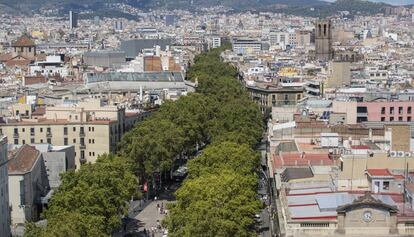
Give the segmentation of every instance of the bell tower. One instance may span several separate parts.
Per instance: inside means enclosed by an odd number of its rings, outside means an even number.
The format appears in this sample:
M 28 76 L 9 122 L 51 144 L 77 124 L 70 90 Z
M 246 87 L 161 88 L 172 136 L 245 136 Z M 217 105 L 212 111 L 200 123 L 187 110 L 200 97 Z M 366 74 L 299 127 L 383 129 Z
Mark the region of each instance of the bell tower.
M 326 20 L 317 20 L 315 23 L 315 54 L 316 58 L 320 60 L 327 61 L 331 60 L 333 58 L 332 39 L 332 23 L 330 19 Z

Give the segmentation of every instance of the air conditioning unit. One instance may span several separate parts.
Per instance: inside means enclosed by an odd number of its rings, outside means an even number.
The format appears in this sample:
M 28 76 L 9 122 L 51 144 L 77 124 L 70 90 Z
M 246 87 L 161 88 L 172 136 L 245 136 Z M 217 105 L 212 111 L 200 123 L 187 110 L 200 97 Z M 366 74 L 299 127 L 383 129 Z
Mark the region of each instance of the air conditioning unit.
M 397 157 L 397 152 L 395 151 L 390 151 L 390 157 Z
M 405 153 L 406 152 L 400 151 L 397 152 L 397 157 L 404 157 Z

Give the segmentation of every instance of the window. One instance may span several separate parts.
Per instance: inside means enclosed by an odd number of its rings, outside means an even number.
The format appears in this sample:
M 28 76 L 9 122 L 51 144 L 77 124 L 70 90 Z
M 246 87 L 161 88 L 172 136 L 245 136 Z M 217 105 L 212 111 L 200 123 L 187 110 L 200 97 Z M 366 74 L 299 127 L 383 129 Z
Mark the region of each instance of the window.
M 76 127 L 73 127 L 73 132 L 76 132 Z
M 43 132 L 43 128 L 40 128 L 40 132 L 42 133 Z
M 30 144 L 31 142 L 32 144 L 35 143 L 35 139 L 33 138 L 31 138 L 30 140 Z
M 18 139 L 14 139 L 14 144 L 17 145 L 18 145 Z
M 389 181 L 384 181 L 383 184 L 383 190 L 389 190 L 389 185 L 390 185 Z
M 64 135 L 68 135 L 68 128 L 66 127 L 64 127 L 64 133 L 63 131 Z
M 14 134 L 18 134 L 18 128 L 14 128 Z
M 22 140 L 22 143 L 23 145 L 26 144 L 25 140 Z
M 403 121 L 403 117 L 398 117 L 398 121 Z
M 403 114 L 403 107 L 399 107 L 399 114 Z
M 394 117 L 390 117 L 390 121 L 394 121 Z
M 30 132 L 32 136 L 33 134 L 34 136 L 35 130 L 34 128 L 30 128 Z
M 51 133 L 51 128 L 49 126 L 47 129 L 47 133 Z
M 68 145 L 68 138 L 64 138 L 64 145 Z
M 385 114 L 386 113 L 386 109 L 387 108 L 383 107 L 381 109 L 381 114 Z
M 83 149 L 81 152 L 81 157 L 79 158 L 84 159 L 85 159 L 85 152 Z
M 381 120 L 382 122 L 385 121 L 385 117 L 381 117 Z
M 50 144 L 51 144 L 51 139 L 49 138 L 47 138 L 47 143 Z
M 40 143 L 43 143 L 43 139 L 40 139 Z
M 410 105 L 407 109 L 407 113 L 410 114 L 412 113 L 412 107 Z
M 407 119 L 408 122 L 411 122 L 411 116 L 408 116 Z
M 390 107 L 390 114 L 394 114 L 394 107 Z
M 367 107 L 365 106 L 358 106 L 357 109 L 357 113 L 367 113 Z
M 25 132 L 25 128 L 22 128 L 22 132 Z
M 73 139 L 73 144 L 76 144 L 76 139 Z

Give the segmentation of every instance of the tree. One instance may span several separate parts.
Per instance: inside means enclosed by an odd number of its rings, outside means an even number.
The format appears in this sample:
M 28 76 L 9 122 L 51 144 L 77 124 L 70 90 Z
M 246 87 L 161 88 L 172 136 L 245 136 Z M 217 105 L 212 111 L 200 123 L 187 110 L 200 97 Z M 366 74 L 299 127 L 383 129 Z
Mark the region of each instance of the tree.
M 240 145 L 232 142 L 224 142 L 207 147 L 199 157 L 188 162 L 189 178 L 196 178 L 205 175 L 221 173 L 219 172 L 223 169 L 230 170 L 241 175 L 252 175 L 254 176 L 260 161 L 258 154 L 245 144 Z
M 80 233 L 80 236 L 103 236 L 100 234 L 109 234 L 121 225 L 120 216 L 127 214 L 128 208 L 127 200 L 134 196 L 138 196 L 137 187 L 137 180 L 126 163 L 116 155 L 104 155 L 98 157 L 96 164 L 86 164 L 82 166 L 79 171 L 71 171 L 62 175 L 62 184 L 52 198 L 49 208 L 44 214 L 48 221 L 46 232 L 55 236 L 61 236 L 57 234 L 63 231 L 67 233 Z M 71 218 L 69 222 L 65 222 L 67 216 Z M 77 236 L 75 234 L 67 236 Z M 81 222 L 82 224 L 77 227 Z
M 253 236 L 254 215 L 261 207 L 260 203 L 256 198 L 256 194 L 255 189 L 257 181 L 253 175 L 246 176 L 238 174 L 231 170 L 224 169 L 219 174 L 204 175 L 194 179 L 188 179 L 176 193 L 177 198 L 177 202 L 170 206 L 170 213 L 165 222 L 171 237 L 228 237 L 228 236 L 241 237 Z
M 182 150 L 184 139 L 184 133 L 182 129 L 178 127 L 172 122 L 166 119 L 159 119 L 155 116 L 146 120 L 125 135 L 120 145 L 121 149 L 121 154 L 128 159 L 134 167 L 136 174 L 142 177 L 143 180 L 147 180 L 152 179 L 152 175 L 157 171 L 162 172 L 168 171 L 172 168 L 173 162 Z

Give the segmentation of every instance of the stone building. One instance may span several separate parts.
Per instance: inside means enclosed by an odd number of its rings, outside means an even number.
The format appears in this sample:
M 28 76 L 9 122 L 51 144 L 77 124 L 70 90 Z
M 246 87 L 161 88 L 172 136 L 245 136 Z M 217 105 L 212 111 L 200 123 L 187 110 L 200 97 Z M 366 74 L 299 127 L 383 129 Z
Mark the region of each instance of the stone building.
M 325 61 L 329 61 L 333 57 L 332 38 L 332 27 L 331 20 L 318 20 L 315 24 L 315 55 L 317 59 Z

